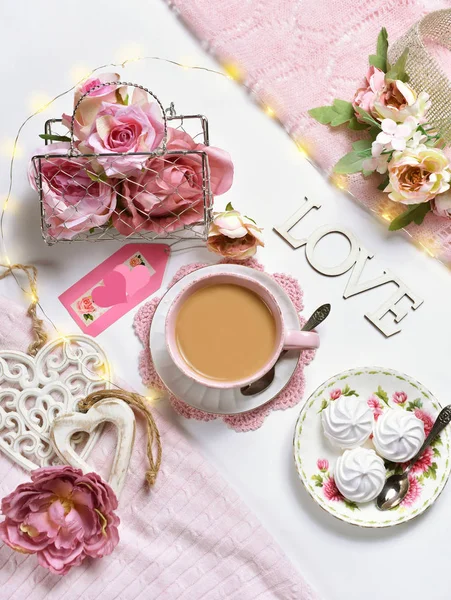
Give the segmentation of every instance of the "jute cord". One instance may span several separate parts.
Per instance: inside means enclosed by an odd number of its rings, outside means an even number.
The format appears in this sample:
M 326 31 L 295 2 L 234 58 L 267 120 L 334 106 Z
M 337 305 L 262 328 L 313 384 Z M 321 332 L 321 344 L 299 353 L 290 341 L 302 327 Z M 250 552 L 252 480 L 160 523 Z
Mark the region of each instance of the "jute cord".
M 146 479 L 149 485 L 154 484 L 161 465 L 162 453 L 161 439 L 158 428 L 148 407 L 146 399 L 139 394 L 128 392 L 124 390 L 100 390 L 89 395 L 78 403 L 78 409 L 82 412 L 86 412 L 99 401 L 109 398 L 117 398 L 124 401 L 132 407 L 136 408 L 142 413 L 146 420 L 147 438 L 147 454 L 149 466 L 146 472 Z M 156 451 L 156 457 L 154 457 L 154 448 Z
M 21 271 L 26 274 L 29 284 L 31 298 L 32 300 L 27 311 L 27 315 L 31 318 L 32 324 L 32 329 L 35 340 L 29 346 L 27 351 L 31 356 L 35 356 L 41 347 L 46 343 L 48 336 L 44 328 L 43 320 L 39 318 L 36 313 L 39 300 L 37 286 L 37 270 L 35 266 L 19 264 L 7 265 L 0 263 L 0 267 L 6 270 L 0 275 L 0 281 L 10 275 L 14 275 L 14 271 Z
M 390 46 L 389 55 L 389 61 L 393 64 L 407 47 L 408 51 L 406 70 L 409 76 L 409 82 L 417 93 L 425 91 L 430 95 L 432 104 L 427 115 L 428 120 L 440 133 L 447 144 L 451 144 L 451 82 L 439 64 L 426 47 L 426 41 L 430 40 L 446 48 L 451 50 L 451 8 L 430 13 L 411 27 L 403 36 Z

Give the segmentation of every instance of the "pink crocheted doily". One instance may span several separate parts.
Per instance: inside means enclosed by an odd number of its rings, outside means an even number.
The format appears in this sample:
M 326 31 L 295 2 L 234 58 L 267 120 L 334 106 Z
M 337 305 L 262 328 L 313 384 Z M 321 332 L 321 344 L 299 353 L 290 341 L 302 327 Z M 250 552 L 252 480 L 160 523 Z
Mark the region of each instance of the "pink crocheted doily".
M 287 409 L 297 404 L 303 396 L 305 384 L 304 367 L 311 362 L 314 356 L 314 350 L 309 350 L 301 353 L 300 359 L 289 383 L 279 395 L 270 402 L 249 412 L 235 415 L 217 415 L 206 413 L 190 406 L 169 393 L 169 400 L 174 409 L 182 416 L 199 420 L 208 421 L 220 418 L 232 429 L 243 432 L 258 429 L 263 423 L 266 417 L 271 411 Z M 134 328 L 137 335 L 144 346 L 144 350 L 140 353 L 139 370 L 143 383 L 147 386 L 167 391 L 154 366 L 149 345 L 149 339 L 151 323 L 160 298 L 154 298 L 138 310 L 134 320 Z M 303 311 L 303 292 L 297 280 L 288 275 L 276 273 L 270 276 L 283 288 L 290 298 L 298 312 Z M 171 287 L 184 276 L 198 269 L 209 265 L 201 263 L 192 263 L 180 268 L 175 275 L 169 286 Z M 238 264 L 253 268 L 259 271 L 264 271 L 263 266 L 253 258 Z M 225 260 L 221 263 L 234 263 L 234 261 Z M 300 316 L 301 326 L 305 320 Z

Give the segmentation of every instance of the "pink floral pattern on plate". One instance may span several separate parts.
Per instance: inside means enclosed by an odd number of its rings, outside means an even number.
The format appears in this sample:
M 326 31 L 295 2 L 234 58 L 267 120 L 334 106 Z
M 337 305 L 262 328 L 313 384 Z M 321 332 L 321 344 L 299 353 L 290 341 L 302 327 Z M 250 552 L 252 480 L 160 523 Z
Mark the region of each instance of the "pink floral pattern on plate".
M 445 430 L 420 457 L 412 468 L 409 477 L 410 487 L 408 493 L 399 507 L 387 512 L 378 511 L 374 502 L 358 505 L 345 499 L 337 489 L 333 474 L 335 462 L 342 451 L 332 447 L 322 434 L 321 413 L 329 404 L 342 396 L 355 396 L 362 399 L 372 410 L 375 422 L 385 410 L 404 410 L 414 413 L 424 424 L 427 436 L 440 409 L 439 404 L 423 386 L 405 375 L 386 369 L 369 368 L 345 372 L 324 383 L 307 401 L 299 416 L 295 431 L 294 446 L 295 461 L 299 475 L 307 490 L 316 502 L 333 515 L 352 524 L 368 527 L 385 527 L 406 521 L 420 514 L 430 506 L 439 495 L 447 480 L 451 469 L 450 442 L 449 432 Z M 403 469 L 405 465 L 384 461 L 388 476 Z M 374 449 L 371 438 L 364 445 Z

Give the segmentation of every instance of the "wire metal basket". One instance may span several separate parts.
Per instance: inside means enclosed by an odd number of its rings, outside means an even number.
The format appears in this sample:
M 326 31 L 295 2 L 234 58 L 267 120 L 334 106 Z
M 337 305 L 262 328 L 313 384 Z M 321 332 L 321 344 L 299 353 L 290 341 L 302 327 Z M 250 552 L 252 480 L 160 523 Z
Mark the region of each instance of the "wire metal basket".
M 152 241 L 158 239 L 172 245 L 193 240 L 206 240 L 212 217 L 213 205 L 208 156 L 203 146 L 209 146 L 208 119 L 201 115 L 176 115 L 173 104 L 165 110 L 157 96 L 143 86 L 126 82 L 116 81 L 95 85 L 82 95 L 74 107 L 68 137 L 62 137 L 62 144 L 53 144 L 48 153 L 32 156 L 32 176 L 40 198 L 42 235 L 47 244 L 52 245 L 59 242 L 115 240 Z M 74 130 L 77 110 L 84 99 L 104 86 L 125 86 L 141 90 L 151 96 L 161 110 L 164 134 L 159 147 L 150 152 L 106 153 L 85 152 L 82 143 L 75 139 Z M 62 119 L 50 119 L 45 123 L 46 144 L 61 128 Z

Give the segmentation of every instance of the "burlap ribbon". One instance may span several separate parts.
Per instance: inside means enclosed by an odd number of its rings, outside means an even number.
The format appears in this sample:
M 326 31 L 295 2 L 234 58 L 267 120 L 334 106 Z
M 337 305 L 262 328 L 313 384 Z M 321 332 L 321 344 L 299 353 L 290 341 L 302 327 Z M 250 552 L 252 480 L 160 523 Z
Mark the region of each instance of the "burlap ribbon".
M 409 49 L 406 66 L 406 70 L 410 78 L 409 82 L 417 93 L 424 91 L 428 92 L 431 98 L 432 104 L 427 116 L 429 121 L 440 133 L 447 144 L 451 144 L 451 82 L 435 59 L 428 50 L 425 42 L 429 40 L 439 44 L 451 50 L 451 8 L 430 13 L 410 28 L 405 35 L 391 45 L 389 52 L 389 61 L 393 64 L 407 47 Z

